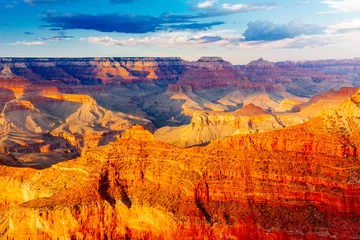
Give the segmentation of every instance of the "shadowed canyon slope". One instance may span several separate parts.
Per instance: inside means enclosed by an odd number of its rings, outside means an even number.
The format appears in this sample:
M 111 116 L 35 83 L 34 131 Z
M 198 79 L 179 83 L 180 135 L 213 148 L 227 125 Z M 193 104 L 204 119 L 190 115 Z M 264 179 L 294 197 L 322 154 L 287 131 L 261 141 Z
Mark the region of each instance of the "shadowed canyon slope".
M 360 237 L 360 215 L 359 211 L 360 197 L 359 155 L 360 103 L 360 91 L 338 107 L 324 112 L 306 123 L 273 132 L 260 134 L 240 135 L 214 141 L 207 146 L 183 149 L 154 140 L 152 134 L 139 125 L 128 130 L 116 141 L 107 146 L 84 151 L 79 158 L 61 163 L 42 171 L 26 168 L 1 167 L 2 186 L 14 194 L 2 195 L 1 202 L 3 206 L 1 231 L 8 239 L 57 238 L 64 237 L 78 239 L 125 239 L 129 238 L 142 239 L 233 239 L 356 239 Z
M 0 75 L 0 90 L 3 94 L 0 100 L 0 150 L 7 153 L 9 152 L 22 154 L 35 153 L 48 153 L 52 156 L 56 151 L 61 156 L 67 151 L 67 158 L 74 157 L 83 148 L 92 147 L 105 144 L 116 139 L 116 135 L 136 124 L 142 124 L 152 131 L 154 128 L 150 120 L 140 117 L 113 111 L 104 108 L 98 105 L 96 101 L 91 96 L 83 94 L 65 94 L 60 92 L 56 86 L 48 86 L 36 85 L 23 78 L 18 77 L 6 66 Z

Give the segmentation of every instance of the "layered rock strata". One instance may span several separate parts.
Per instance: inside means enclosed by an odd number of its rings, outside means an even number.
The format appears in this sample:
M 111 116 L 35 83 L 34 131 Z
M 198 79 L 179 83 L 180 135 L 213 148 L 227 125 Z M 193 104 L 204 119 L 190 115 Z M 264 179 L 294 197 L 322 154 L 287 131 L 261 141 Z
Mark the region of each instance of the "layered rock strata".
M 2 195 L 1 202 L 3 208 L 1 230 L 2 235 L 9 239 L 48 238 L 103 239 L 246 239 L 356 239 L 360 237 L 360 185 L 359 165 L 360 91 L 338 108 L 327 111 L 306 123 L 274 132 L 231 137 L 213 142 L 209 146 L 182 149 L 152 139 L 152 135 L 140 126 L 127 131 L 115 142 L 105 147 L 88 150 L 75 160 L 61 163 L 42 171 L 30 169 L 16 169 L 0 167 L 2 179 L 0 187 L 11 189 L 12 195 Z

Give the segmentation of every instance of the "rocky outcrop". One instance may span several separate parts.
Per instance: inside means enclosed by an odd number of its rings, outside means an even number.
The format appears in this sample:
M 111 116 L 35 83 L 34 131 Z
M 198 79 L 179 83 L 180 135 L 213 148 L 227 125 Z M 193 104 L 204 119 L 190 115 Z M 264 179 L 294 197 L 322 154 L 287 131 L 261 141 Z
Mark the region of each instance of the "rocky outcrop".
M 219 87 L 231 87 L 236 86 L 239 82 L 243 82 L 248 79 L 238 76 L 233 70 L 233 66 L 229 63 L 220 58 L 211 57 L 204 57 L 197 61 L 198 62 L 193 63 L 193 67 L 189 68 L 180 78 L 178 82 L 179 85 L 187 86 L 191 86 L 195 90 L 200 90 Z
M 64 100 L 72 102 L 82 103 L 91 102 L 95 102 L 95 100 L 91 97 L 89 95 L 81 94 L 62 94 L 62 95 L 64 99 Z
M 253 104 L 249 104 L 244 106 L 239 110 L 236 111 L 237 114 L 244 115 L 263 115 L 267 113 L 261 108 Z
M 7 78 L 13 78 L 14 76 L 10 68 L 6 65 L 3 67 L 3 69 L 0 74 L 0 78 L 6 79 Z
M 325 110 L 334 108 L 338 107 L 345 101 L 357 92 L 359 88 L 353 87 L 355 88 L 342 88 L 338 91 L 332 90 L 323 94 L 315 95 L 307 102 L 296 105 L 294 105 L 290 112 L 295 112 L 303 117 L 312 118 L 318 115 Z
M 158 140 L 170 143 L 180 147 L 191 147 L 189 146 L 208 144 L 211 140 L 221 139 L 232 135 L 243 134 L 258 133 L 271 131 L 298 124 L 303 123 L 309 119 L 309 118 L 290 113 L 286 114 L 280 114 L 266 113 L 263 109 L 252 104 L 244 106 L 242 109 L 229 113 L 203 112 L 194 112 L 191 123 L 188 125 L 177 127 L 165 127 L 158 129 L 155 133 L 155 138 Z
M 153 141 L 154 139 L 153 135 L 144 127 L 140 125 L 137 125 L 125 131 L 121 136 L 122 139 L 133 139 L 139 141 Z
M 12 154 L 7 154 L 1 153 L 0 156 L 0 165 L 2 165 L 14 167 L 21 167 L 22 165 L 22 163 Z

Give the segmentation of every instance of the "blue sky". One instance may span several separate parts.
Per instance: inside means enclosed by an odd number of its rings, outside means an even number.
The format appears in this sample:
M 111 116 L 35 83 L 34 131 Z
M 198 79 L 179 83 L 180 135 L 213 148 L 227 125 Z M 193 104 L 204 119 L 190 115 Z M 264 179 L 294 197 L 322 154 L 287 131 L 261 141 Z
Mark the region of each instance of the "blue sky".
M 234 63 L 246 63 L 254 59 L 262 57 L 272 61 L 360 57 L 360 0 L 276 0 L 272 1 L 250 0 L 104 0 L 100 1 L 90 0 L 0 0 L 0 56 L 48 57 L 125 56 L 178 56 L 188 60 L 195 60 L 203 56 L 220 56 Z

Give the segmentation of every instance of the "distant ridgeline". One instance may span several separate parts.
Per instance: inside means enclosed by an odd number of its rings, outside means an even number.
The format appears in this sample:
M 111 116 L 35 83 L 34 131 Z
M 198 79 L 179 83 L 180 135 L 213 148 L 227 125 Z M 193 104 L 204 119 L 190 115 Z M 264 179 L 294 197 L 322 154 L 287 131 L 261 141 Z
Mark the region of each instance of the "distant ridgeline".
M 7 65 L 17 76 L 34 81 L 59 81 L 65 84 L 74 85 L 98 85 L 100 84 L 111 85 L 122 83 L 145 82 L 153 81 L 160 86 L 177 83 L 183 74 L 191 70 L 208 69 L 230 69 L 236 76 L 247 77 L 249 81 L 266 82 L 272 82 L 295 81 L 305 77 L 310 78 L 319 82 L 330 77 L 327 75 L 336 75 L 336 79 L 344 78 L 353 82 L 359 80 L 360 59 L 340 60 L 307 61 L 299 62 L 288 62 L 271 63 L 261 58 L 251 62 L 245 66 L 235 66 L 219 57 L 204 57 L 195 62 L 186 61 L 176 57 L 130 57 L 112 58 L 103 57 L 99 58 L 0 58 L 0 69 Z M 207 79 L 195 79 L 194 81 L 203 81 Z

